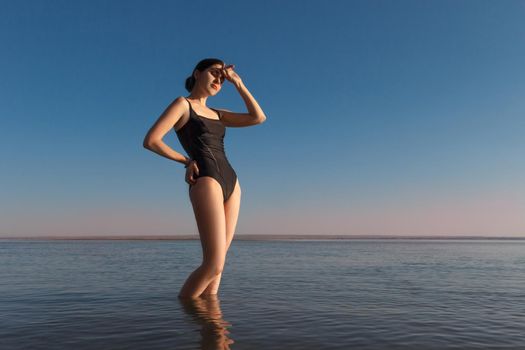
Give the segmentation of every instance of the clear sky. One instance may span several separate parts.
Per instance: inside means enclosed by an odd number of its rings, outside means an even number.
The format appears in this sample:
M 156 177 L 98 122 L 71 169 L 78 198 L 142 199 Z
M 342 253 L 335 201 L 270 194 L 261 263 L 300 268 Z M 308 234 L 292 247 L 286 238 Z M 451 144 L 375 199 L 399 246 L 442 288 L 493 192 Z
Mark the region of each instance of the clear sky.
M 2 133 L 0 152 L 0 236 L 43 235 L 139 235 L 192 234 L 197 232 L 182 166 L 142 148 L 144 134 L 173 99 L 188 95 L 183 82 L 200 59 L 214 56 L 236 65 L 236 70 L 268 116 L 265 123 L 252 127 L 226 129 L 226 154 L 238 174 L 243 194 L 237 234 L 303 234 L 488 235 L 525 236 L 525 1 L 364 1 L 89 1 L 1 1 L 0 6 L 0 125 Z M 209 106 L 245 112 L 244 102 L 229 82 L 217 96 L 207 100 Z M 178 152 L 184 152 L 173 131 L 163 139 Z

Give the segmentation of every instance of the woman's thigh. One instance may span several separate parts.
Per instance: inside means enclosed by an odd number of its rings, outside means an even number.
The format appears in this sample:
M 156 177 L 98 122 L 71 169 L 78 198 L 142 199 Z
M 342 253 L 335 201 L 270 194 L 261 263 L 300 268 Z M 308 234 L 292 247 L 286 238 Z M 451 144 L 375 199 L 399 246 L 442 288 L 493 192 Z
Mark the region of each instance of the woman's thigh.
M 214 178 L 207 176 L 198 177 L 196 183 L 191 187 L 190 196 L 202 246 L 204 261 L 216 264 L 224 264 L 226 249 L 226 230 L 225 215 L 222 189 L 219 183 Z
M 226 222 L 226 249 L 228 249 L 230 245 L 233 238 L 238 220 L 239 213 L 240 209 L 241 195 L 241 190 L 239 181 L 237 179 L 236 185 L 232 194 L 224 204 L 224 210 Z

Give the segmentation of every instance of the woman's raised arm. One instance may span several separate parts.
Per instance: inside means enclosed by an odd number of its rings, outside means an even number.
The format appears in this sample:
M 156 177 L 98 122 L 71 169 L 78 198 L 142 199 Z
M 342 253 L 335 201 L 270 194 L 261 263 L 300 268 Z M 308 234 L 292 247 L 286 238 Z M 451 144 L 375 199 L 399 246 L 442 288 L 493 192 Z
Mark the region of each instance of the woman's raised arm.
M 243 83 L 239 75 L 233 70 L 234 65 L 229 65 L 223 69 L 223 73 L 226 79 L 234 85 L 242 98 L 243 99 L 248 110 L 248 113 L 236 113 L 226 110 L 220 110 L 220 116 L 221 120 L 225 126 L 234 127 L 243 127 L 255 125 L 263 123 L 266 119 L 266 116 L 258 103 L 247 88 Z

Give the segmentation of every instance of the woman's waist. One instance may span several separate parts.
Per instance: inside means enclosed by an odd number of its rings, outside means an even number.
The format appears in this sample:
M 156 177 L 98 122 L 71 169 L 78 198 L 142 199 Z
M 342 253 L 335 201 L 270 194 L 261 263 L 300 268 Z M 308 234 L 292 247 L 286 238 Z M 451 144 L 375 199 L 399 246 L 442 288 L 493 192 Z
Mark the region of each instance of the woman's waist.
M 216 156 L 208 154 L 204 154 L 202 155 L 198 155 L 194 160 L 201 171 L 206 172 L 210 169 L 221 171 L 226 171 L 230 170 L 233 171 L 233 167 L 225 156 Z
M 228 162 L 228 159 L 225 152 L 224 151 L 208 149 L 200 149 L 198 150 L 194 150 L 191 155 L 193 159 L 210 159 L 224 161 Z

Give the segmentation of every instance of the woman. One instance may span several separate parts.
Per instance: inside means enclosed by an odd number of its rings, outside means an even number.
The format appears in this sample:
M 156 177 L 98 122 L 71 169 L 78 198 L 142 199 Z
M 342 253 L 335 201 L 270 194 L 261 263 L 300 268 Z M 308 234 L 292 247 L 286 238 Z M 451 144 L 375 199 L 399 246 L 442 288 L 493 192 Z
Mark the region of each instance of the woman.
M 170 104 L 149 131 L 144 140 L 144 147 L 165 157 L 184 164 L 186 169 L 185 179 L 189 186 L 189 195 L 197 223 L 203 251 L 203 263 L 188 277 L 178 296 L 194 298 L 203 295 L 217 295 L 227 251 L 233 238 L 240 206 L 241 190 L 236 174 L 227 159 L 224 150 L 225 127 L 244 127 L 260 124 L 266 120 L 264 112 L 245 86 L 231 64 L 227 66 L 220 59 L 208 58 L 199 62 L 186 82 L 185 87 L 191 94 L 187 97 L 179 97 Z M 223 109 L 207 108 L 206 103 L 208 97 L 217 95 L 221 89 L 225 79 L 234 85 L 246 104 L 249 113 L 236 113 Z M 183 147 L 190 157 L 186 157 L 170 148 L 162 140 L 165 134 L 174 128 Z

